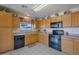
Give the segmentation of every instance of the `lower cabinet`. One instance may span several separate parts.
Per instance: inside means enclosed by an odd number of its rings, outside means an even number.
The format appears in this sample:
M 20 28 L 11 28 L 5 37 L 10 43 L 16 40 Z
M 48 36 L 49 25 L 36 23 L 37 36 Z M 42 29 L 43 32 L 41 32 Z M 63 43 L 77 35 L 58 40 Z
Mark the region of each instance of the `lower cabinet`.
M 75 39 L 77 40 L 74 40 L 74 54 L 78 54 L 79 56 L 79 39 Z
M 70 54 L 79 55 L 79 39 L 77 38 L 68 37 L 66 36 L 67 37 L 62 37 L 61 41 L 61 45 L 62 51 L 67 53 Z
M 39 33 L 38 36 L 38 41 L 43 44 L 48 45 L 48 34 L 44 33 Z
M 12 30 L 11 28 L 0 28 L 0 53 L 2 53 L 13 49 L 14 43 L 13 39 Z
M 34 43 L 38 41 L 37 34 L 28 34 L 26 35 L 25 36 L 25 45 L 28 45 Z
M 73 54 L 74 52 L 73 47 L 73 43 L 74 41 L 70 38 L 69 38 L 65 37 L 67 38 L 63 38 L 62 37 L 61 42 L 62 51 L 68 53 L 69 54 Z

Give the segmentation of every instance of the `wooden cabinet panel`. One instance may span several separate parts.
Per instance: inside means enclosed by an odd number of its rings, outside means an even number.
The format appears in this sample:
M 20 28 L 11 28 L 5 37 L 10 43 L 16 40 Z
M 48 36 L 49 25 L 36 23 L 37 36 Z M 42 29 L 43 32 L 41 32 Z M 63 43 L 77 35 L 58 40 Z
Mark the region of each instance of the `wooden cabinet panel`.
M 52 20 L 49 21 L 51 22 L 49 23 L 56 22 L 55 17 L 51 17 L 53 18 L 49 18 Z
M 67 15 L 63 15 L 62 18 L 63 23 L 63 27 L 71 27 L 71 14 L 65 14 Z
M 28 34 L 30 35 L 25 35 L 25 45 L 31 44 L 34 43 L 38 41 L 37 34 Z
M 50 28 L 50 17 L 49 19 L 45 19 L 45 26 L 46 28 Z
M 50 23 L 57 22 L 63 21 L 61 20 L 61 16 L 56 16 L 58 17 L 54 17 L 50 18 Z
M 58 17 L 55 17 L 56 22 L 62 21 L 61 18 L 61 16 L 56 16 Z
M 39 28 L 42 28 L 43 23 L 42 20 L 39 20 Z
M 20 26 L 20 20 L 18 16 L 13 16 L 13 20 L 12 18 L 13 24 L 13 28 L 19 28 Z
M 38 41 L 37 38 L 37 34 L 31 34 L 30 37 L 31 43 L 34 43 Z
M 42 27 L 45 28 L 45 19 L 43 19 L 42 22 Z
M 74 54 L 75 54 L 79 55 L 79 39 L 74 39 Z
M 72 13 L 71 18 L 72 16 L 72 27 L 79 27 L 79 12 L 74 12 L 76 13 Z
M 12 13 L 0 12 L 0 27 L 12 27 Z
M 30 44 L 31 40 L 30 42 L 29 35 L 25 35 L 25 45 L 26 45 Z
M 74 54 L 74 49 L 73 51 L 74 42 L 73 44 L 74 41 L 70 38 L 66 38 L 62 37 L 61 41 L 61 45 L 62 51 L 63 51 L 69 54 Z
M 34 22 L 36 30 L 37 29 L 39 28 L 39 20 L 35 20 Z
M 11 28 L 0 28 L 0 53 L 8 51 L 8 50 L 12 50 L 13 48 L 14 42 L 13 44 L 14 40 L 13 42 L 12 30 Z
M 43 33 L 39 33 L 38 36 L 38 41 L 43 44 L 48 45 L 48 34 Z

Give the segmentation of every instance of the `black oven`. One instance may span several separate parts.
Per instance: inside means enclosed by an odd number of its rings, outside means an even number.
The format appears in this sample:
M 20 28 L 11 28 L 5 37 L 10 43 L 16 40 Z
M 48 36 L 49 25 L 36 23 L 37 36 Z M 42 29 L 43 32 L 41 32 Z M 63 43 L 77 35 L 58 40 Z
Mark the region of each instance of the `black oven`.
M 61 51 L 61 35 L 65 34 L 64 33 L 64 31 L 62 30 L 53 30 L 53 34 L 49 34 L 49 47 L 53 48 L 57 50 Z
M 53 28 L 62 28 L 63 27 L 63 23 L 61 22 L 54 22 L 50 24 L 50 27 Z

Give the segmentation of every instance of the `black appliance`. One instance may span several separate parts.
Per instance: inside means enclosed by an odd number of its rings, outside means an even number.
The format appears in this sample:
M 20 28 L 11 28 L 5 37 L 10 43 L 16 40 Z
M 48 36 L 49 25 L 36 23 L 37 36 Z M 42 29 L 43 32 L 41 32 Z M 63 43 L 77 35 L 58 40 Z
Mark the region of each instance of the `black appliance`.
M 15 35 L 14 38 L 14 49 L 18 49 L 19 48 L 24 47 L 24 35 Z
M 49 34 L 49 47 L 53 48 L 57 50 L 61 51 L 61 35 L 65 34 L 64 33 L 64 31 L 62 30 L 53 30 L 53 34 Z
M 63 22 L 54 22 L 50 24 L 50 27 L 53 28 L 62 28 L 63 26 Z

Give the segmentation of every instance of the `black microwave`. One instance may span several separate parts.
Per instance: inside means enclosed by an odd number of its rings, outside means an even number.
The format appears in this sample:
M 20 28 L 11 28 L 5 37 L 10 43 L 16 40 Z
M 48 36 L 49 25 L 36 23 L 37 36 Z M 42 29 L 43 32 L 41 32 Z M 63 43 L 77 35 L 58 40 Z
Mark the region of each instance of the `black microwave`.
M 54 22 L 50 24 L 50 27 L 53 28 L 62 28 L 63 27 L 63 23 L 61 22 Z

